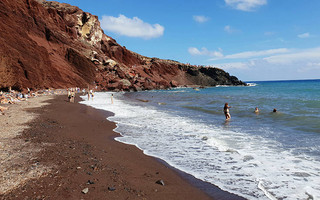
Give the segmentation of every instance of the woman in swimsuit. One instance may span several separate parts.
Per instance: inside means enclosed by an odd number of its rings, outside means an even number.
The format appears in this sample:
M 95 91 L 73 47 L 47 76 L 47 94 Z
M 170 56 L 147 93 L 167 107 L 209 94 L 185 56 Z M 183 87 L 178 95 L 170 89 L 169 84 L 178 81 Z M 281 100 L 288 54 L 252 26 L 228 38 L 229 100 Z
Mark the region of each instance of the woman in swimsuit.
M 228 120 L 232 117 L 231 116 L 229 112 L 229 108 L 231 108 L 231 106 L 228 106 L 228 103 L 225 103 L 224 109 L 224 113 L 227 121 Z

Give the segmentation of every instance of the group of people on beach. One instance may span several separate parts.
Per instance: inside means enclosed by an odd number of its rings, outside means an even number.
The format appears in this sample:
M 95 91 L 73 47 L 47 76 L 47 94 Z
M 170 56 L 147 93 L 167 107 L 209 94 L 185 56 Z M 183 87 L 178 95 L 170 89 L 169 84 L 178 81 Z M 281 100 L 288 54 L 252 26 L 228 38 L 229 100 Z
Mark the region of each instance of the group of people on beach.
M 76 102 L 75 101 L 75 99 L 76 93 L 80 93 L 82 90 L 82 95 L 86 95 L 86 93 L 89 101 L 91 97 L 92 101 L 94 98 L 94 93 L 93 89 L 89 89 L 89 86 L 88 89 L 82 89 L 81 91 L 81 89 L 77 87 L 75 88 L 69 88 L 67 89 L 67 93 L 68 101 L 72 103 Z
M 67 93 L 69 102 L 74 103 L 75 97 L 75 93 L 76 89 L 72 88 L 71 89 L 67 89 Z
M 229 109 L 230 108 L 232 107 L 227 104 L 229 103 L 225 103 L 224 108 L 224 112 L 226 119 L 227 120 L 231 119 L 231 117 Z M 254 113 L 259 114 L 259 112 L 260 112 L 258 107 L 256 107 L 254 111 Z M 275 107 L 272 112 L 275 113 L 277 112 L 277 110 Z
M 48 89 L 39 90 L 35 91 L 29 88 L 19 91 L 14 90 L 10 87 L 6 89 L 5 90 L 5 91 L 0 90 L 0 113 L 3 115 L 5 115 L 5 111 L 10 107 L 1 105 L 10 105 L 15 104 L 22 101 L 26 101 L 30 98 L 36 97 L 42 95 L 46 95 L 59 94 L 64 91 L 60 90 L 56 90 Z
M 24 93 L 13 90 L 10 87 L 8 91 L 9 92 L 6 92 L 0 91 L 0 104 L 2 105 L 6 105 L 14 104 L 18 102 L 27 100 L 33 94 L 30 94 L 30 90 L 28 90 L 28 93 Z M 8 107 L 4 106 L 0 106 L 0 111 L 2 115 L 5 115 L 5 111 L 8 110 Z

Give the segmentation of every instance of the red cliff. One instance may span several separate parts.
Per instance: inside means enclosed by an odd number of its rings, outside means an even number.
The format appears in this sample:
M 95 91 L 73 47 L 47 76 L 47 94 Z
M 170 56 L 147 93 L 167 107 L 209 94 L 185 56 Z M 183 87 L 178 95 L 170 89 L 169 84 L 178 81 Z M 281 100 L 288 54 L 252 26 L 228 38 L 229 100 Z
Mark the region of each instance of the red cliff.
M 214 86 L 219 84 L 230 85 L 244 85 L 244 83 L 220 69 L 190 66 L 174 61 L 146 57 L 133 52 L 120 45 L 112 38 L 104 34 L 97 17 L 81 10 L 77 7 L 66 4 L 41 0 L 0 0 L 0 7 L 0 89 L 11 87 L 20 90 L 28 87 L 36 89 L 47 88 L 83 87 L 96 85 L 101 90 L 134 90 L 157 89 L 188 85 Z

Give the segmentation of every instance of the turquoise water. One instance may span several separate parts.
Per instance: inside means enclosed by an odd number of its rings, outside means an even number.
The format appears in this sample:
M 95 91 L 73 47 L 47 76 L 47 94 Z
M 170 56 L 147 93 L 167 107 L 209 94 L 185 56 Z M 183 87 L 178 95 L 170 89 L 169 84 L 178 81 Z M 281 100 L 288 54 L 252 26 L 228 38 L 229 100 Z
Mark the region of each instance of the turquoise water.
M 252 82 L 251 87 L 227 87 L 223 86 L 203 89 L 179 88 L 171 90 L 148 91 L 131 93 L 114 93 L 115 104 L 111 104 L 109 100 L 111 93 L 98 93 L 95 100 L 83 102 L 94 107 L 114 112 L 115 116 L 108 119 L 117 122 L 117 130 L 123 137 L 116 138 L 118 141 L 135 145 L 143 150 L 146 154 L 161 158 L 171 165 L 200 179 L 214 184 L 225 190 L 239 195 L 249 199 L 320 199 L 320 80 L 309 80 L 307 81 L 288 81 Z M 223 111 L 223 107 L 226 102 L 230 105 L 231 120 L 225 121 Z M 260 114 L 254 114 L 255 106 L 259 108 Z M 275 107 L 279 111 L 276 113 L 271 112 Z

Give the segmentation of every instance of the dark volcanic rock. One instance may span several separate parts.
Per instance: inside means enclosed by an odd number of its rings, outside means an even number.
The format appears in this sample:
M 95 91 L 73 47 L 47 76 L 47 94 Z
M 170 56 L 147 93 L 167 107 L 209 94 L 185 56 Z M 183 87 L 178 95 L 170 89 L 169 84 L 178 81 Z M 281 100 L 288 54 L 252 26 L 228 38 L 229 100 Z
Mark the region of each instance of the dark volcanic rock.
M 68 4 L 41 0 L 0 0 L 0 16 L 1 20 L 0 27 L 0 89 L 11 87 L 15 89 L 23 89 L 27 87 L 37 89 L 45 88 L 84 87 L 97 85 L 100 90 L 131 90 L 136 91 L 150 89 L 160 89 L 188 85 L 214 86 L 223 84 L 228 85 L 246 85 L 235 77 L 230 75 L 221 69 L 190 66 L 174 61 L 146 57 L 133 52 L 120 45 L 113 39 L 104 34 L 97 17 Z
M 115 191 L 117 189 L 114 187 L 108 187 L 108 190 L 111 191 Z

